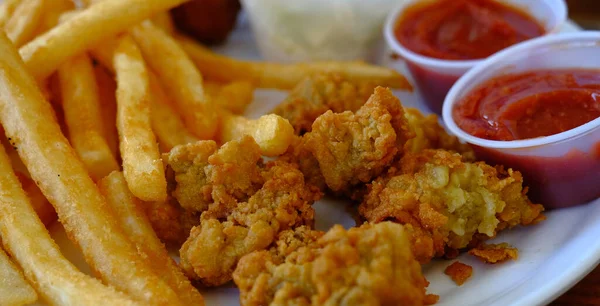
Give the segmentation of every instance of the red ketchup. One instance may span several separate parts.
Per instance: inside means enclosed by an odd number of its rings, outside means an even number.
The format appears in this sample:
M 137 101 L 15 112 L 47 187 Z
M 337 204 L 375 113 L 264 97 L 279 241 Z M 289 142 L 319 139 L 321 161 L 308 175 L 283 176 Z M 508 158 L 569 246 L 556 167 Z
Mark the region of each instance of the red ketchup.
M 564 69 L 562 70 L 542 70 L 497 77 L 486 82 L 471 92 L 456 104 L 453 110 L 453 118 L 460 128 L 471 135 L 489 140 L 506 141 L 529 139 L 553 135 L 578 127 L 600 117 L 600 70 Z M 574 148 L 562 156 L 550 157 L 504 154 L 495 149 L 475 147 L 478 157 L 492 164 L 502 164 L 522 172 L 530 191 L 531 198 L 551 208 L 566 207 L 584 203 L 600 197 L 600 138 L 589 144 L 591 148 L 585 151 Z

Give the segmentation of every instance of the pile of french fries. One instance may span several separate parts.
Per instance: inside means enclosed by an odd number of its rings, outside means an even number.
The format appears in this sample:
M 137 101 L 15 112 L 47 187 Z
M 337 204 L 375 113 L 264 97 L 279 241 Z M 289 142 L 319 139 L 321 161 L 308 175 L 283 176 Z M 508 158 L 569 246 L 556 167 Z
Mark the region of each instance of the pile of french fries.
M 292 141 L 293 129 L 287 120 L 275 115 L 266 115 L 253 121 L 240 115 L 251 101 L 255 88 L 290 89 L 303 78 L 314 73 L 337 73 L 351 80 L 368 80 L 392 87 L 409 89 L 410 85 L 402 76 L 391 70 L 356 62 L 329 62 L 287 65 L 240 61 L 218 55 L 175 31 L 167 11 L 186 0 L 109 0 L 74 3 L 68 0 L 4 0 L 0 6 L 0 25 L 6 34 L 0 34 L 0 120 L 6 136 L 0 149 L 0 234 L 5 253 L 0 248 L 0 305 L 21 305 L 35 302 L 40 297 L 51 305 L 204 305 L 203 298 L 171 258 L 151 227 L 144 209 L 146 201 L 159 202 L 167 200 L 167 184 L 161 154 L 178 145 L 210 138 L 221 143 L 247 135 L 254 137 L 265 156 L 276 156 L 284 153 Z M 70 238 L 81 250 L 98 279 L 82 273 L 65 258 L 46 228 L 57 216 Z

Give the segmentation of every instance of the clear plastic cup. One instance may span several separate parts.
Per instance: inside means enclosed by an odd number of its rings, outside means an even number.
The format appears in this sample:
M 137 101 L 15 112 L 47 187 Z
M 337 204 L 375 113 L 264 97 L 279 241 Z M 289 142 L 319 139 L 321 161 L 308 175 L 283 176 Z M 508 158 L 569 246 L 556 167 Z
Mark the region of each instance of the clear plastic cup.
M 575 32 L 537 38 L 509 48 L 490 57 L 463 75 L 452 88 L 445 99 L 443 110 L 443 119 L 451 133 L 473 146 L 479 158 L 493 164 L 501 164 L 522 172 L 526 183 L 530 188 L 530 197 L 549 208 L 561 208 L 586 203 L 600 197 L 600 117 L 579 127 L 554 135 L 524 140 L 504 141 L 493 141 L 472 136 L 458 127 L 452 114 L 453 106 L 479 85 L 496 76 L 542 69 L 564 69 L 573 68 L 596 69 L 600 72 L 600 32 Z
M 402 46 L 394 35 L 395 30 L 398 20 L 404 13 L 406 9 L 423 0 L 410 0 L 402 3 L 389 15 L 385 25 L 384 34 L 386 41 L 391 49 L 404 59 L 427 106 L 436 113 L 441 114 L 444 98 L 454 83 L 467 71 L 484 60 L 447 60 L 432 58 L 418 54 Z M 567 20 L 567 7 L 564 0 L 496 0 L 522 9 L 527 12 L 539 22 L 546 31 L 546 35 L 558 32 L 563 23 Z M 432 2 L 438 0 L 426 0 Z

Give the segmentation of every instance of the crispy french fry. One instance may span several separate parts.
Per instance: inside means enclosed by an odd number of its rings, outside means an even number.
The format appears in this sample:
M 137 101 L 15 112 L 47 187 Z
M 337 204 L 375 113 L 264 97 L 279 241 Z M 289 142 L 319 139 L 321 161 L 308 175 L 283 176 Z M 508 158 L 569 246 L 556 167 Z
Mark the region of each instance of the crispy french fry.
M 64 13 L 75 9 L 74 3 L 69 0 L 42 0 L 45 1 L 44 8 L 41 19 L 37 28 L 35 32 L 35 36 L 38 36 L 46 32 L 57 25 L 59 22 L 60 16 Z
M 0 3 L 0 27 L 4 27 L 14 12 L 16 8 L 22 0 L 5 0 Z
M 105 200 L 61 132 L 57 123 L 53 120 L 51 106 L 44 100 L 42 95 L 18 54 L 6 36 L 0 34 L 0 79 L 0 121 L 35 182 L 55 208 L 68 234 L 78 245 L 89 264 L 105 282 L 128 294 L 136 300 L 148 305 L 181 304 L 176 294 L 150 269 L 147 262 L 140 258 L 135 248 L 122 232 L 111 211 L 107 209 Z M 52 282 L 45 285 L 53 287 L 44 290 L 53 292 L 56 304 L 64 304 L 64 291 L 79 287 L 80 282 L 70 283 L 70 288 L 65 289 Z M 27 258 L 28 251 L 16 256 L 15 251 L 8 247 L 29 277 L 37 277 L 28 273 L 23 261 Z M 110 304 L 106 300 L 99 299 L 93 303 L 80 300 L 76 305 L 101 304 Z M 31 254 L 39 254 L 44 259 L 36 258 L 41 262 L 46 263 L 47 252 L 37 250 Z M 22 214 L 11 214 L 8 221 L 19 222 L 23 218 Z M 22 244 L 21 238 L 7 244 L 11 246 Z M 87 295 L 96 295 L 96 290 L 78 294 Z M 3 187 L 0 196 L 6 196 L 7 192 Z M 63 271 L 58 267 L 52 267 L 57 271 Z M 46 281 L 37 279 L 31 283 Z M 5 227 L 7 222 L 0 222 Z M 4 211 L 0 216 L 6 216 Z M 65 284 L 58 280 L 58 284 Z
M 171 34 L 175 33 L 175 27 L 169 11 L 163 11 L 158 13 L 153 17 L 151 19 L 152 23 L 162 30 L 167 34 Z
M 215 135 L 218 125 L 218 112 L 215 105 L 210 103 L 204 93 L 202 76 L 198 70 L 173 38 L 148 21 L 134 27 L 130 32 L 140 48 L 148 64 L 157 75 L 169 96 L 182 116 L 186 125 L 194 135 L 201 139 L 212 139 Z
M 27 281 L 25 279 L 18 267 L 14 264 L 1 247 L 0 249 L 0 305 L 7 306 L 18 306 L 31 304 L 38 299 L 37 294 Z
M 192 40 L 182 35 L 178 35 L 177 39 L 181 46 L 206 78 L 224 83 L 243 80 L 250 82 L 259 88 L 291 89 L 307 76 L 320 73 L 335 73 L 351 81 L 368 81 L 383 86 L 407 90 L 412 90 L 412 86 L 405 77 L 392 69 L 388 68 L 375 66 L 360 62 L 322 62 L 291 64 L 279 64 L 275 63 L 243 61 L 216 54 Z
M 113 64 L 116 72 L 117 84 L 117 126 L 119 133 L 121 156 L 123 160 L 123 171 L 130 189 L 135 196 L 146 201 L 156 201 L 165 200 L 167 196 L 165 175 L 156 139 L 152 131 L 150 116 L 149 89 L 148 73 L 141 54 L 134 41 L 128 36 L 123 36 L 120 40 L 114 55 Z
M 99 181 L 98 185 L 101 191 L 105 196 L 110 207 L 113 209 L 121 224 L 125 233 L 136 246 L 142 257 L 147 258 L 156 274 L 160 275 L 165 282 L 176 292 L 185 305 L 204 305 L 204 301 L 197 289 L 192 286 L 190 282 L 168 253 L 165 247 L 158 238 L 155 233 L 142 208 L 143 203 L 132 194 L 128 188 L 123 173 L 115 171 L 108 176 Z
M 172 107 L 168 98 L 161 86 L 156 76 L 152 73 L 149 73 L 150 89 L 151 93 L 150 97 L 151 109 L 151 121 L 153 130 L 158 140 L 163 151 L 168 152 L 175 146 L 194 142 L 198 140 L 193 134 L 188 131 L 183 122 L 177 113 Z
M 4 28 L 7 35 L 11 40 L 15 46 L 20 47 L 34 38 L 36 30 L 41 21 L 44 7 L 44 0 L 23 0 L 16 8 L 9 19 Z
M 37 79 L 43 79 L 48 76 L 69 58 L 84 51 L 106 39 L 115 35 L 161 11 L 167 10 L 182 3 L 187 0 L 106 0 L 98 3 L 81 12 L 25 45 L 19 51 L 30 72 Z
M 212 82 L 206 82 L 205 85 L 206 93 L 210 101 L 218 105 L 218 106 L 235 114 L 242 114 L 246 108 L 252 101 L 253 97 L 254 87 L 249 81 L 236 81 L 226 84 L 220 84 Z
M 261 153 L 266 156 L 277 156 L 283 154 L 292 142 L 294 135 L 294 130 L 288 120 L 277 115 L 271 114 L 265 115 L 255 120 L 251 120 L 242 116 L 235 115 L 223 112 L 222 124 L 219 135 L 219 139 L 222 143 L 232 140 L 240 138 L 246 134 L 253 137 L 261 149 Z
M 119 158 L 118 133 L 116 123 L 116 115 L 117 111 L 116 100 L 116 85 L 115 81 L 106 68 L 100 65 L 95 65 L 94 70 L 98 87 L 98 91 L 101 107 L 104 132 L 104 137 L 114 157 Z
M 37 216 L 11 168 L 9 159 L 1 145 L 0 148 L 0 199 L 0 235 L 5 248 L 22 268 L 27 279 L 48 302 L 57 305 L 138 305 L 121 293 L 104 285 L 99 281 L 78 271 L 62 254 L 46 229 Z
M 41 191 L 29 176 L 23 173 L 14 171 L 22 187 L 30 201 L 32 206 L 34 210 L 37 214 L 39 218 L 45 226 L 49 226 L 57 220 L 57 216 L 55 210 L 45 197 Z
M 93 180 L 97 181 L 114 171 L 119 170 L 119 166 L 104 137 L 105 131 L 103 124 L 99 94 L 93 67 L 88 55 L 84 53 L 70 59 L 59 67 L 58 71 L 61 87 L 63 109 L 68 130 L 68 138 L 80 159 L 84 164 Z

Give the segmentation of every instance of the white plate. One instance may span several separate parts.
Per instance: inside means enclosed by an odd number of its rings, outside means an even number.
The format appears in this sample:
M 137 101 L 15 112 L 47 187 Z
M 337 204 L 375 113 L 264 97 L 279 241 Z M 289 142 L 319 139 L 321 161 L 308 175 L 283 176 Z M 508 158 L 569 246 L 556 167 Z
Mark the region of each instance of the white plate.
M 436 261 L 423 267 L 423 271 L 430 282 L 428 292 L 440 295 L 438 306 L 447 305 L 527 305 L 542 305 L 551 301 L 576 283 L 594 268 L 600 260 L 600 199 L 586 205 L 547 213 L 547 220 L 536 226 L 521 228 L 502 233 L 493 242 L 507 242 L 520 249 L 518 261 L 495 265 L 485 265 L 464 253 L 457 259 L 474 267 L 474 275 L 467 283 L 458 288 L 442 271 L 453 261 Z M 241 17 L 239 26 L 229 39 L 227 45 L 214 49 L 220 53 L 241 58 L 256 60 L 260 59 L 245 18 Z M 351 227 L 354 223 L 343 201 L 325 199 L 316 203 L 316 227 L 320 230 L 326 230 L 336 223 Z M 257 117 L 269 111 L 286 96 L 285 92 L 260 90 L 256 93 L 254 101 L 246 115 L 250 117 Z M 219 288 L 202 290 L 208 305 L 239 305 L 238 291 L 232 283 Z M 67 257 L 86 273 L 91 272 L 76 247 L 69 241 L 58 223 L 52 230 L 53 236 L 61 247 Z M 421 103 L 418 93 L 395 92 L 405 105 L 419 108 L 425 112 L 430 112 Z M 391 66 L 404 72 L 403 63 L 390 61 L 389 56 L 383 56 L 382 64 Z M 577 31 L 577 27 L 572 24 L 567 24 L 564 31 Z

